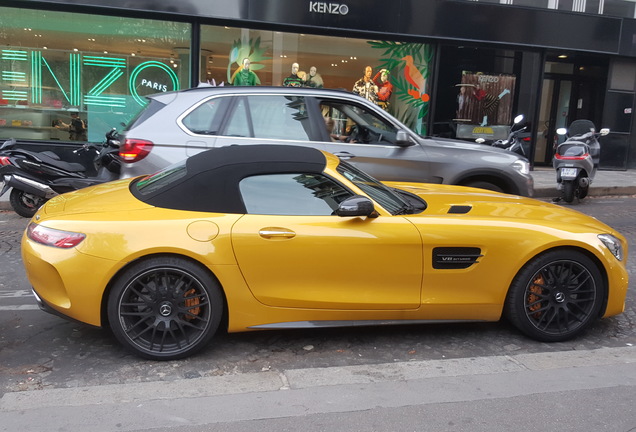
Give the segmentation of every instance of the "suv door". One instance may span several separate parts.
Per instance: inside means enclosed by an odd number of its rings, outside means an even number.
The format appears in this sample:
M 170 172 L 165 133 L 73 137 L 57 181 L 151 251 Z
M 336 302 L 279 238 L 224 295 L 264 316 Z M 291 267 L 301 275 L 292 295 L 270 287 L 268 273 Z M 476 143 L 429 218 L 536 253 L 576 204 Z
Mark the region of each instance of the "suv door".
M 320 110 L 326 124 L 327 136 L 323 139 L 328 139 L 325 149 L 343 159 L 347 160 L 378 179 L 389 181 L 393 180 L 440 183 L 439 179 L 429 174 L 430 169 L 428 160 L 424 147 L 411 136 L 412 145 L 397 145 L 397 139 L 399 128 L 378 112 L 355 102 L 332 98 L 320 98 L 319 102 Z
M 268 94 L 234 95 L 234 101 L 221 126 L 216 146 L 220 146 L 236 144 L 253 144 L 264 143 L 294 144 L 312 147 L 324 150 L 324 144 L 321 140 L 321 133 L 311 119 L 305 97 L 300 95 Z

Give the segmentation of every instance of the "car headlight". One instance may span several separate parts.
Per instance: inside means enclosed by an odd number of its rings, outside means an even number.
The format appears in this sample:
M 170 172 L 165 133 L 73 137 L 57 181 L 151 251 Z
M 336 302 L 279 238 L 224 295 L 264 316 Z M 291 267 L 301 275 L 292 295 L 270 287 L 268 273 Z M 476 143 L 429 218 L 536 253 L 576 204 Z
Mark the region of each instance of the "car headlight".
M 623 248 L 622 244 L 619 239 L 614 236 L 610 234 L 601 234 L 597 236 L 602 242 L 619 261 L 623 261 Z
M 530 165 L 528 161 L 524 159 L 518 159 L 512 164 L 513 168 L 521 173 L 526 175 L 530 173 Z

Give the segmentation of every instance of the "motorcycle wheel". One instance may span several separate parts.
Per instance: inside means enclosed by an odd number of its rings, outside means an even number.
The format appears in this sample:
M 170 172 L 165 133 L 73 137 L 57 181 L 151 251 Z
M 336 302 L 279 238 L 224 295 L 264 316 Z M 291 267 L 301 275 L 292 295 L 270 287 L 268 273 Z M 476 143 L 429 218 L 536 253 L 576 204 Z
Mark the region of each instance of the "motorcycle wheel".
M 578 198 L 581 199 L 585 198 L 588 194 L 589 188 L 589 186 L 584 188 L 579 188 L 578 194 Z
M 567 203 L 571 203 L 574 199 L 575 190 L 575 186 L 573 181 L 564 181 L 563 184 L 563 200 Z
M 47 199 L 13 188 L 10 194 L 10 203 L 15 212 L 22 217 L 29 218 L 33 217 L 37 211 L 46 201 Z

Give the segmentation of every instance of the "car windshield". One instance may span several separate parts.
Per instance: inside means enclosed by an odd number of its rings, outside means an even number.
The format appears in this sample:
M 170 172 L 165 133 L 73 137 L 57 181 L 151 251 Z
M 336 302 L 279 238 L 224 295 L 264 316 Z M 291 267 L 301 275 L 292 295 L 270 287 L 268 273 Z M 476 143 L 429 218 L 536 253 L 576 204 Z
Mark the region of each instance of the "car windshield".
M 376 202 L 392 214 L 395 215 L 412 213 L 412 205 L 405 200 L 392 190 L 372 177 L 346 162 L 341 160 L 337 168 L 338 172 L 354 184 Z

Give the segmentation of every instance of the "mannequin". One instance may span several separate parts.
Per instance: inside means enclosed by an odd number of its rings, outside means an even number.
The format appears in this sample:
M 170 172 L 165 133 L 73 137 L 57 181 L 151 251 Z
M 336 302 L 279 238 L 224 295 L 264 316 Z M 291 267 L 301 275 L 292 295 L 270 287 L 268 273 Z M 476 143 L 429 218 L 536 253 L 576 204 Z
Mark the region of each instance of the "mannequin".
M 303 83 L 303 79 L 298 76 L 299 68 L 299 64 L 297 63 L 292 63 L 291 75 L 285 78 L 283 82 L 283 86 L 290 87 L 301 87 Z
M 357 94 L 366 99 L 370 101 L 375 103 L 377 99 L 378 87 L 371 78 L 372 72 L 372 66 L 365 66 L 364 76 L 355 83 L 353 87 L 353 93 Z
M 382 69 L 377 73 L 373 79 L 374 83 L 378 86 L 377 99 L 376 103 L 383 109 L 387 110 L 389 106 L 389 100 L 391 96 L 393 89 L 393 85 L 389 81 L 389 71 L 386 69 Z
M 315 66 L 311 66 L 309 73 L 309 74 L 306 79 L 304 85 L 307 87 L 318 88 L 322 88 L 324 87 L 324 83 L 322 79 L 320 74 L 317 74 L 317 69 Z
M 254 86 L 258 84 L 258 79 L 255 73 L 250 70 L 250 61 L 248 58 L 244 58 L 242 67 L 238 72 L 233 82 L 233 85 L 238 86 Z

